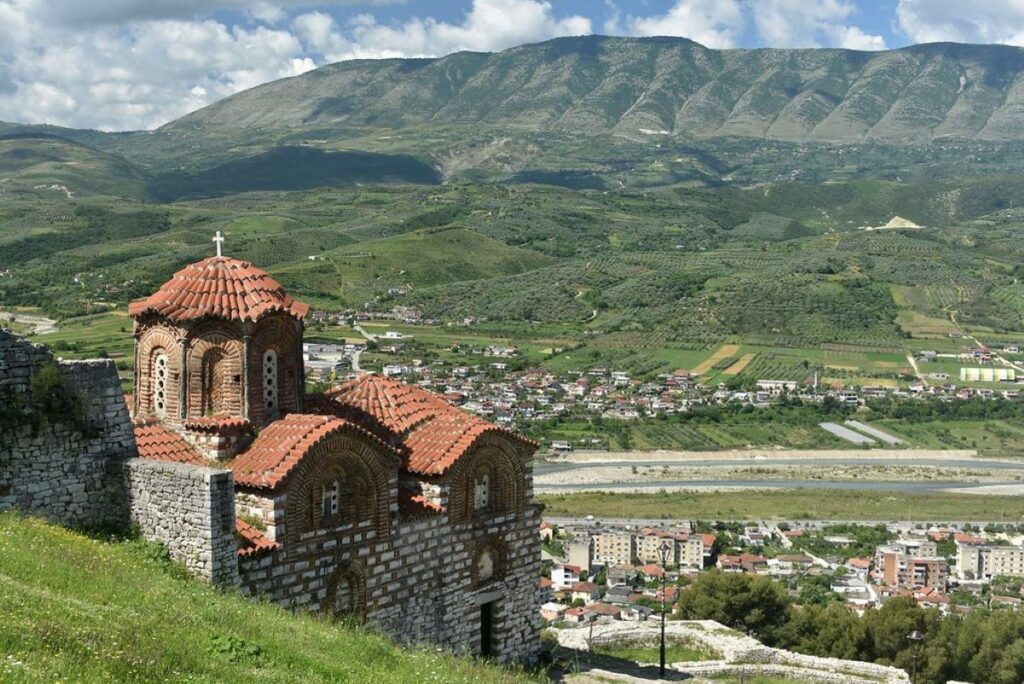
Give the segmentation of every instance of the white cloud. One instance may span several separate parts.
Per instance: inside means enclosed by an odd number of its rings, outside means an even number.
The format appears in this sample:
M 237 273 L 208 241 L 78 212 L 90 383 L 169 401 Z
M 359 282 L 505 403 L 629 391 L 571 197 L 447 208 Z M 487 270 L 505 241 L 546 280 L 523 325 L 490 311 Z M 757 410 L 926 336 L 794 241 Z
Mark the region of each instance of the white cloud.
M 590 20 L 579 16 L 557 17 L 550 2 L 542 0 L 474 0 L 459 22 L 451 23 L 416 17 L 394 24 L 382 24 L 369 14 L 359 15 L 342 27 L 325 11 L 308 11 L 288 21 L 297 6 L 380 5 L 402 0 L 329 0 L 319 3 L 297 0 L 0 0 L 0 120 L 119 130 L 152 128 L 231 94 L 278 78 L 300 74 L 323 62 L 356 57 L 437 56 L 460 50 L 491 51 L 559 36 L 591 33 Z M 235 20 L 209 16 L 214 8 L 234 9 Z
M 100 27 L 74 32 L 40 27 L 31 15 L 21 12 L 29 31 L 23 48 L 12 53 L 5 66 L 0 65 L 0 119 L 16 121 L 109 129 L 151 128 L 235 92 L 277 78 L 299 74 L 316 66 L 303 52 L 301 42 L 289 32 L 261 26 L 249 29 L 226 25 L 211 19 L 199 21 L 169 20 L 142 22 L 120 27 Z
M 310 42 L 311 46 L 321 45 L 330 48 L 323 53 L 330 60 L 360 58 L 437 56 L 459 51 L 498 51 L 525 43 L 541 41 L 560 36 L 591 34 L 592 28 L 590 20 L 581 16 L 555 17 L 550 2 L 539 0 L 474 0 L 460 24 L 441 22 L 431 18 L 413 18 L 403 23 L 391 25 L 379 23 L 371 14 L 362 14 L 353 18 L 347 27 L 350 39 L 343 38 L 332 21 L 329 27 L 323 16 L 308 20 L 302 29 L 317 42 Z
M 899 0 L 896 12 L 899 27 L 913 42 L 929 42 L 950 41 L 974 43 L 997 43 L 1017 45 L 1024 45 L 1024 0 L 973 0 L 967 3 L 960 0 Z
M 130 22 L 169 19 L 208 18 L 212 12 L 219 10 L 231 10 L 249 13 L 254 18 L 265 21 L 271 16 L 275 22 L 283 18 L 283 7 L 301 8 L 312 5 L 327 6 L 351 6 L 355 5 L 374 6 L 401 4 L 403 0 L 298 0 L 79 0 L 2 0 L 30 10 L 35 15 L 53 25 L 75 27 L 102 25 L 119 25 Z
M 848 0 L 758 0 L 750 4 L 757 33 L 765 44 L 775 47 L 838 47 L 861 50 L 880 50 L 886 47 L 884 37 L 868 34 L 847 22 L 857 9 Z
M 630 16 L 620 19 L 617 9 L 613 11 L 612 18 L 605 25 L 605 32 L 640 36 L 676 36 L 685 37 L 712 48 L 725 48 L 734 47 L 747 22 L 743 6 L 738 0 L 679 0 L 664 14 L 644 17 Z

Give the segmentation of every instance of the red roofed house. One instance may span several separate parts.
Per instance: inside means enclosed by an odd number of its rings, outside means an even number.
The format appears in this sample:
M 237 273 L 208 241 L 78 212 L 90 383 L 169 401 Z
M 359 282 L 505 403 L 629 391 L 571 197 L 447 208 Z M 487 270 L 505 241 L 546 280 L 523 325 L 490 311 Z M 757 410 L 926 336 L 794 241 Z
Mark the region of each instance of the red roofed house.
M 406 643 L 432 643 L 459 652 L 510 660 L 533 660 L 539 651 L 539 508 L 532 503 L 532 457 L 537 444 L 460 410 L 429 391 L 375 375 L 365 375 L 317 398 L 305 395 L 302 343 L 307 305 L 295 300 L 268 274 L 245 261 L 218 255 L 184 267 L 153 295 L 129 306 L 135 321 L 136 391 L 131 400 L 140 458 L 228 470 L 233 474 L 239 583 L 246 593 L 265 595 L 283 605 L 339 615 L 354 613 Z

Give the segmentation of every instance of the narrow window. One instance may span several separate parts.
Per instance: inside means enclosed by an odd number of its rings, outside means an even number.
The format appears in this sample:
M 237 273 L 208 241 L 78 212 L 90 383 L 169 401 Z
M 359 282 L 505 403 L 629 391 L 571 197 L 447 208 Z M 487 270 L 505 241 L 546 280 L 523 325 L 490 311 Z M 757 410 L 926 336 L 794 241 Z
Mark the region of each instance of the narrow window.
M 474 481 L 474 511 L 481 512 L 487 510 L 490 504 L 489 473 L 484 472 L 478 475 Z
M 340 484 L 338 480 L 334 480 L 323 486 L 321 499 L 322 503 L 321 518 L 324 520 L 335 518 L 338 514 L 339 510 L 339 504 Z
M 278 404 L 278 364 L 277 355 L 274 350 L 267 350 L 264 355 L 263 360 L 264 399 L 266 409 L 271 412 L 275 410 Z
M 161 418 L 166 417 L 167 411 L 167 390 L 168 368 L 168 356 L 164 353 L 159 353 L 155 358 L 152 373 L 154 383 L 152 403 L 156 414 Z

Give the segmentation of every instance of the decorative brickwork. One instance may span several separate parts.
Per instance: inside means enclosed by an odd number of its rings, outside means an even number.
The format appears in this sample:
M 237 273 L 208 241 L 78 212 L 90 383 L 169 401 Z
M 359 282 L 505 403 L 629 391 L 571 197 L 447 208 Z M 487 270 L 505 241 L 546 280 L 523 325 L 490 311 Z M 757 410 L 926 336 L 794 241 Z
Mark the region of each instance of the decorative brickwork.
M 163 325 L 151 325 L 137 331 L 137 343 L 136 364 L 144 372 L 137 372 L 138 382 L 136 386 L 135 399 L 137 403 L 135 410 L 136 416 L 152 416 L 167 420 L 176 420 L 180 415 L 180 385 L 182 381 L 181 343 L 176 329 Z
M 191 418 L 211 416 L 243 416 L 242 345 L 239 332 L 225 325 L 206 324 L 202 328 L 189 332 L 191 341 L 187 357 L 188 381 L 187 415 Z
M 197 453 L 231 470 L 238 523 L 217 511 L 224 480 L 213 472 L 167 462 L 132 478 L 132 513 L 153 537 L 166 540 L 174 554 L 202 574 L 227 582 L 231 574 L 221 554 L 226 529 L 235 537 L 240 588 L 290 608 L 361 617 L 405 643 L 433 643 L 459 653 L 490 656 L 502 661 L 533 660 L 539 652 L 538 579 L 540 575 L 539 509 L 531 503 L 533 442 L 453 407 L 438 395 L 380 376 L 364 376 L 318 398 L 305 397 L 301 350 L 305 305 L 290 298 L 270 276 L 244 262 L 218 256 L 185 268 L 148 300 L 132 305 L 139 345 L 137 410 L 148 419 L 137 427 L 142 457 L 178 461 Z M 178 404 L 167 398 L 178 387 Z M 149 481 L 162 472 L 165 480 Z

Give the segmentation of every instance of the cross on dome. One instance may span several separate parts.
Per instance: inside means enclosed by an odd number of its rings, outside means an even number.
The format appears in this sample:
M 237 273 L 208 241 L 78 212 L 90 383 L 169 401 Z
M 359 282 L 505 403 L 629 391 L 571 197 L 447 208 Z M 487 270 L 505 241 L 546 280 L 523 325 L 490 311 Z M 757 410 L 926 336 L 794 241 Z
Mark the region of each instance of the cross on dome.
M 216 244 L 217 253 L 217 257 L 222 257 L 222 246 L 225 239 L 221 232 L 222 231 L 217 230 L 215 237 L 211 240 Z

